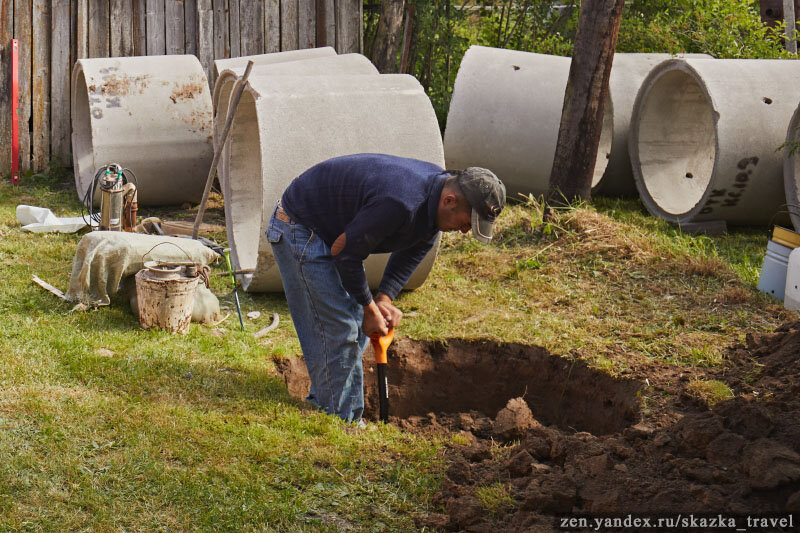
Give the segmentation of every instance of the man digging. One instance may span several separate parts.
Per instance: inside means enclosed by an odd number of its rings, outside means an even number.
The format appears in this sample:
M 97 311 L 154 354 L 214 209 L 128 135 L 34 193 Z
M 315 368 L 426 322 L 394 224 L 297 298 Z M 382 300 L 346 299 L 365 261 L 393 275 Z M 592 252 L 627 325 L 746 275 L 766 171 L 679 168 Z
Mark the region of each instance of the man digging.
M 362 355 L 371 334 L 385 335 L 400 324 L 402 312 L 392 303 L 437 239 L 440 231 L 472 231 L 479 241 L 490 242 L 493 224 L 505 205 L 505 186 L 491 171 L 474 166 L 460 171 L 445 171 L 436 165 L 418 160 L 379 154 L 358 154 L 330 159 L 309 169 L 291 183 L 276 206 L 266 233 L 278 265 L 292 318 L 298 335 L 311 382 L 308 401 L 330 414 L 335 414 L 344 420 L 361 423 L 364 404 Z M 375 298 L 371 295 L 362 263 L 371 253 L 391 253 Z

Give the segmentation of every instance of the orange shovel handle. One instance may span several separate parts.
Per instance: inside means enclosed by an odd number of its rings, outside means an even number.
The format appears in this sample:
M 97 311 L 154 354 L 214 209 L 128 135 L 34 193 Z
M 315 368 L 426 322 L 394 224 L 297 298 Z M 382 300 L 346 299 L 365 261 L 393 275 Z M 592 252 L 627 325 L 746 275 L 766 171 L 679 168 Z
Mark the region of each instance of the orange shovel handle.
M 387 364 L 387 350 L 393 339 L 394 334 L 394 330 L 393 328 L 389 330 L 388 335 L 382 336 L 375 334 L 371 335 L 370 338 L 375 354 L 376 363 L 381 364 Z

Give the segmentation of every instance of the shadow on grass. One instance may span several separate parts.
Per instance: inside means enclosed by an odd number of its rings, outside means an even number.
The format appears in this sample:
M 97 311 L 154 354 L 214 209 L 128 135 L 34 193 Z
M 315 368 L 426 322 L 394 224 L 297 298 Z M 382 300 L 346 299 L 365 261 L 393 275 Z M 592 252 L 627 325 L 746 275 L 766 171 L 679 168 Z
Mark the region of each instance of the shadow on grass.
M 239 410 L 243 404 L 278 402 L 292 405 L 302 410 L 314 410 L 308 404 L 290 396 L 284 381 L 267 368 L 253 370 L 210 361 L 183 361 L 173 356 L 152 354 L 154 355 L 123 356 L 79 355 L 62 357 L 62 365 L 67 375 L 81 382 L 128 396 L 155 402 L 169 401 L 203 410 L 211 409 L 226 412 Z

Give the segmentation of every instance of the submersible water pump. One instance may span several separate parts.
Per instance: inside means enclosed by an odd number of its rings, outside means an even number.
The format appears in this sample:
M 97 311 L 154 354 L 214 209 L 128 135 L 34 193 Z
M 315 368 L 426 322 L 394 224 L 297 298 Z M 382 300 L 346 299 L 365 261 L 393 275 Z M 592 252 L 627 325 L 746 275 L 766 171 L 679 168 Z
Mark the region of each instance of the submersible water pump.
M 135 176 L 130 169 L 123 168 L 119 163 L 102 166 L 96 173 L 92 184 L 89 188 L 84 199 L 84 204 L 89 208 L 89 218 L 97 224 L 97 229 L 109 231 L 135 231 L 138 208 L 138 195 L 136 186 L 128 181 L 128 175 Z M 93 212 L 95 202 L 94 195 L 98 188 L 100 193 L 100 214 Z

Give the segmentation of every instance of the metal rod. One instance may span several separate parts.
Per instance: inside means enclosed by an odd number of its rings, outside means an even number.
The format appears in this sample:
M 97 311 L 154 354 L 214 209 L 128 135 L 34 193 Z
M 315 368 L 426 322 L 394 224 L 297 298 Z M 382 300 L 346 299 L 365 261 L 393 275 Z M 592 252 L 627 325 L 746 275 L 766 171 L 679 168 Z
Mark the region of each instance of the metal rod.
M 234 119 L 234 116 L 248 78 L 255 63 L 251 59 L 248 63 L 242 78 L 236 89 L 234 96 L 229 109 L 228 114 L 224 128 L 222 132 L 220 142 L 215 151 L 214 155 L 205 186 L 203 195 L 199 206 L 192 233 L 192 238 L 197 240 L 200 226 L 204 215 L 209 194 L 218 165 L 222 149 L 225 144 Z
M 242 332 L 246 330 L 244 326 L 241 309 L 236 283 L 230 259 L 230 248 L 223 249 L 230 277 L 233 287 L 236 308 Z
M 239 270 L 234 270 L 231 272 L 218 272 L 211 274 L 214 276 L 226 276 L 230 274 L 237 275 L 246 274 L 250 274 L 255 272 L 255 269 L 241 269 Z

